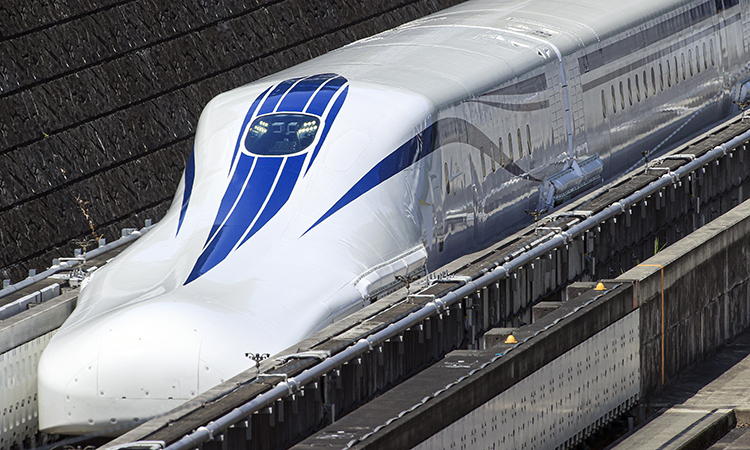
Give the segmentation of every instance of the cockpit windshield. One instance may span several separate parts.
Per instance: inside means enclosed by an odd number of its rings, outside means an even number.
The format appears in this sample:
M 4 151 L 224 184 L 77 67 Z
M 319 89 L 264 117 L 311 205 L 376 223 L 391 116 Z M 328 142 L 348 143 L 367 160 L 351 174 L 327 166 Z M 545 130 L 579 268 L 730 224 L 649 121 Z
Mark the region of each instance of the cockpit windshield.
M 307 148 L 313 143 L 321 121 L 316 117 L 311 115 L 298 113 L 275 113 L 256 118 L 251 124 L 245 140 L 245 147 L 248 152 L 258 155 L 273 156 L 294 154 Z

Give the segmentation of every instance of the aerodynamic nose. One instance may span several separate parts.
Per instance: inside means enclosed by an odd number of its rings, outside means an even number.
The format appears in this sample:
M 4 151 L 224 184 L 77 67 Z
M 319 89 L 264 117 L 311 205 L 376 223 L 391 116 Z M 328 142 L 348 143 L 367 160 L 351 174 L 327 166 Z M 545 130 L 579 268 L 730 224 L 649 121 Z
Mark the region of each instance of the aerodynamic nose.
M 41 430 L 51 433 L 70 434 L 103 433 L 117 435 L 149 418 L 168 411 L 238 372 L 253 364 L 248 360 L 226 358 L 209 342 L 205 342 L 195 314 L 207 313 L 197 307 L 175 302 L 157 302 L 115 312 L 63 329 L 51 341 L 43 353 L 39 365 L 39 421 Z

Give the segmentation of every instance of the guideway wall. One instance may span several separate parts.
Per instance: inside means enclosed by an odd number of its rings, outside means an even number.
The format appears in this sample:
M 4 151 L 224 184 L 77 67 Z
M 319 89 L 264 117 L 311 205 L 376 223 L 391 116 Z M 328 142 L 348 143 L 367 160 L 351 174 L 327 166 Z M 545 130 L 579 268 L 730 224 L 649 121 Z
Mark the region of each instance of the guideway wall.
M 440 362 L 292 448 L 299 450 L 311 450 L 326 442 L 345 440 L 354 448 L 451 448 L 464 445 L 473 448 L 570 448 L 633 405 L 637 399 L 644 402 L 680 374 L 712 354 L 750 325 L 750 202 L 746 202 L 615 279 L 604 281 L 605 290 L 595 290 L 593 283 L 578 283 L 567 290 L 580 294 L 531 325 L 516 329 L 514 335 L 519 344 L 510 345 L 501 343 L 482 350 L 451 352 Z

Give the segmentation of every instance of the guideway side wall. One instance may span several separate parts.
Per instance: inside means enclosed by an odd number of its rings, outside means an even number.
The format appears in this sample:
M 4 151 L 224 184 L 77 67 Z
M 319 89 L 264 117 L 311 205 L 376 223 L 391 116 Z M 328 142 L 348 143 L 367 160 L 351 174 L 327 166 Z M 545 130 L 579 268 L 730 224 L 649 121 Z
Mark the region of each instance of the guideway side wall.
M 641 310 L 641 393 L 648 397 L 686 369 L 698 363 L 748 327 L 750 322 L 750 203 L 746 201 L 717 220 L 701 228 L 617 278 L 635 280 L 635 294 Z

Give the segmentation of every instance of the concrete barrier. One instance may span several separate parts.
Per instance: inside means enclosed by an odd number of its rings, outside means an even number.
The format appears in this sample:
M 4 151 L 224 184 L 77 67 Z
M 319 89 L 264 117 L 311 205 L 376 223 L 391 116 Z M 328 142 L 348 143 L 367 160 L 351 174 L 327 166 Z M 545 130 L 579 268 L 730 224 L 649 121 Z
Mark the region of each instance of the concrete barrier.
M 729 212 L 620 276 L 617 280 L 634 280 L 634 291 L 641 310 L 641 391 L 644 396 L 650 395 L 686 369 L 696 364 L 750 325 L 750 202 L 746 201 Z

